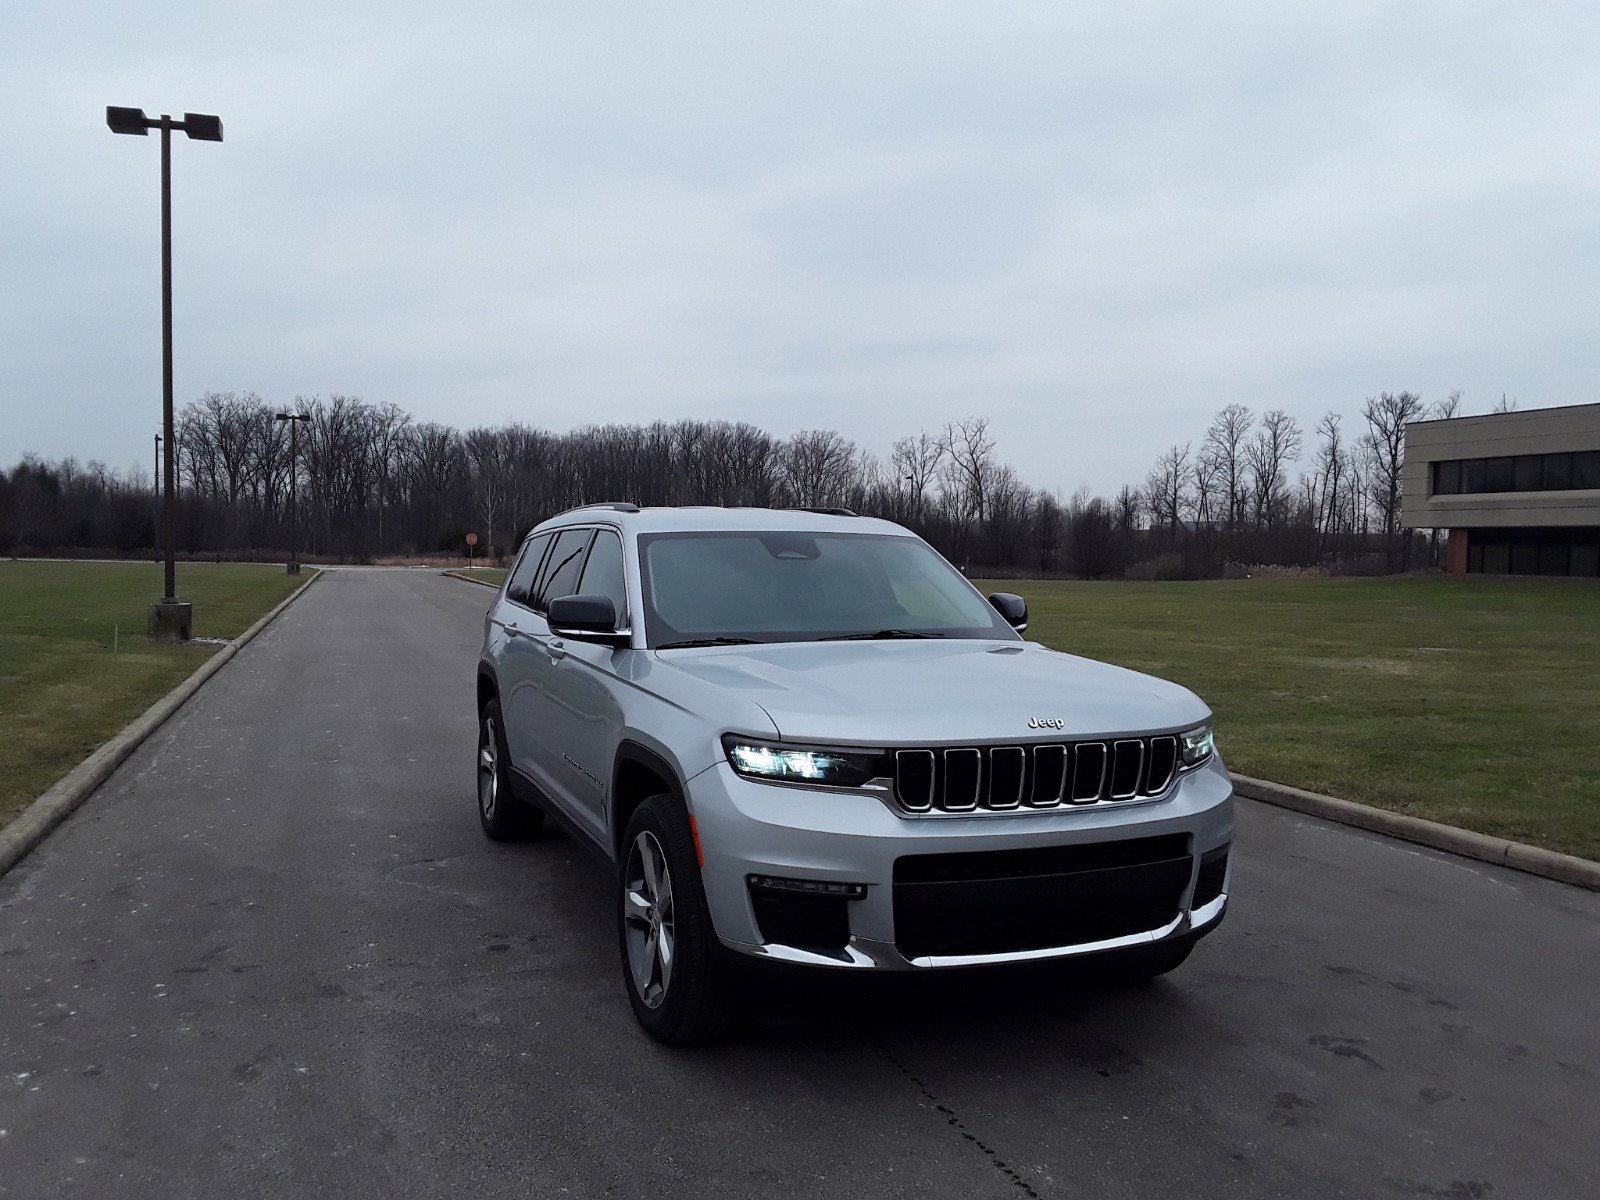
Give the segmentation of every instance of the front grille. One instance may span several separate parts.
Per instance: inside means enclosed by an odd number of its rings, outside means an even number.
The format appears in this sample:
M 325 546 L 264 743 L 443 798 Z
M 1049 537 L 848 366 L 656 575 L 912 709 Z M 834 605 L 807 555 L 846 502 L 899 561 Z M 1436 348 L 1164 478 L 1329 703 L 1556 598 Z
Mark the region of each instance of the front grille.
M 993 811 L 1087 805 L 1161 795 L 1170 787 L 1177 772 L 1177 738 L 1169 734 L 1151 737 L 1065 743 L 898 750 L 894 755 L 894 796 L 899 807 L 908 813 Z
M 1160 929 L 1177 918 L 1193 866 L 1186 834 L 1089 844 L 970 853 L 908 856 L 897 860 L 894 873 L 895 938 L 900 952 L 907 957 L 1009 953 L 1079 945 Z

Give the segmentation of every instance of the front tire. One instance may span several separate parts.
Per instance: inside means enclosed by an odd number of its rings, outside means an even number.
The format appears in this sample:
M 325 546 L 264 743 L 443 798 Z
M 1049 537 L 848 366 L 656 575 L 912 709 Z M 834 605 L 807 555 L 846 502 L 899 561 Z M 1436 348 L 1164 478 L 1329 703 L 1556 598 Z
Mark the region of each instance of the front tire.
M 667 1045 L 691 1045 L 714 1040 L 727 1029 L 733 1010 L 723 953 L 711 923 L 689 821 L 681 805 L 670 795 L 658 795 L 643 802 L 632 816 L 625 833 L 618 887 L 618 934 L 624 983 L 638 1022 L 652 1038 Z
M 503 719 L 498 699 L 491 699 L 484 707 L 480 715 L 477 761 L 478 810 L 482 829 L 489 838 L 496 841 L 516 841 L 535 836 L 542 828 L 544 813 L 516 799 L 511 789 L 510 758 L 506 746 Z

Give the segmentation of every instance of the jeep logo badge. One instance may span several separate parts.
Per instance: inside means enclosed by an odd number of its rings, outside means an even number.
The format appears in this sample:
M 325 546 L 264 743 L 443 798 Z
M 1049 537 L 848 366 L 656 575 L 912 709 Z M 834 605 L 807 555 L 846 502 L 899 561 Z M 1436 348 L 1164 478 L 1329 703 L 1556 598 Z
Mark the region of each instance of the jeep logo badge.
M 1058 731 L 1064 729 L 1064 720 L 1060 718 L 1046 718 L 1034 717 L 1029 719 L 1028 724 L 1029 729 L 1037 729 L 1050 728 Z

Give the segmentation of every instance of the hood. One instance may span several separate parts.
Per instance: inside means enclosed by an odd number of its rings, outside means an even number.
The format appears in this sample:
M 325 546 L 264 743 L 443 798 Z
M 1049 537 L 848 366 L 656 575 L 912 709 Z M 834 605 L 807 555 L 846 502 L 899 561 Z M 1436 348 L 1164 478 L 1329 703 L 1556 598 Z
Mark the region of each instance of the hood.
M 1172 731 L 1208 720 L 1211 712 L 1192 692 L 1175 684 L 1096 661 L 1057 652 L 1037 644 L 973 640 L 931 641 L 803 642 L 667 652 L 658 661 L 758 705 L 770 715 L 784 740 L 867 745 L 882 744 L 1063 740 Z M 1053 724 L 1030 727 L 1030 718 Z

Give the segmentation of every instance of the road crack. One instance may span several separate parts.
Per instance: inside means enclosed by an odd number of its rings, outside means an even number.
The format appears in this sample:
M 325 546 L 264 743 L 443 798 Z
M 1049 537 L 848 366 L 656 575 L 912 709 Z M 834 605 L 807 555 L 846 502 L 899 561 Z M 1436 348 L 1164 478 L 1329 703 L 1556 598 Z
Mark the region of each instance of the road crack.
M 1040 1193 L 1016 1170 L 1000 1158 L 998 1152 L 970 1129 L 954 1109 L 935 1095 L 923 1079 L 910 1069 L 908 1065 L 897 1056 L 880 1037 L 872 1035 L 871 1039 L 901 1074 L 915 1086 L 925 1101 L 968 1143 L 982 1153 L 991 1165 L 1013 1186 L 1035 1200 L 1042 1200 Z

